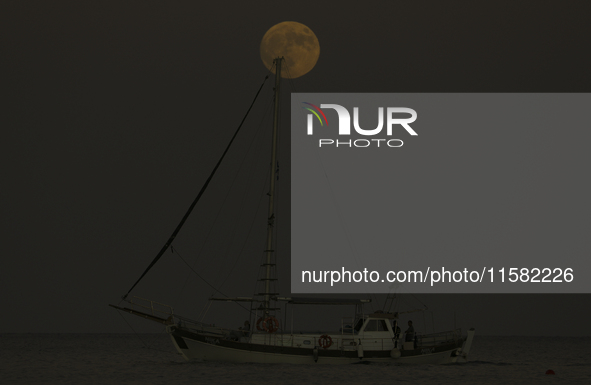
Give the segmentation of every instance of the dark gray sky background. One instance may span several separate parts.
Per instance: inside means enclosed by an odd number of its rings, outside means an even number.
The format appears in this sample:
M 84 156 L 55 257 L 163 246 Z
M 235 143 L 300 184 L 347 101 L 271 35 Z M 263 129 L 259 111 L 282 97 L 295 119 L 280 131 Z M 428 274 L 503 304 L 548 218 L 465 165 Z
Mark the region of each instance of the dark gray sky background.
M 199 190 L 243 116 L 267 72 L 259 57 L 259 42 L 269 27 L 288 19 L 308 25 L 318 37 L 322 49 L 316 67 L 306 76 L 284 83 L 284 91 L 311 92 L 591 92 L 590 5 L 575 1 L 314 1 L 284 2 L 106 1 L 5 1 L 0 4 L 1 128 L 2 181 L 0 211 L 3 252 L 0 264 L 0 286 L 4 318 L 0 318 L 0 332 L 130 332 L 128 327 L 107 303 L 117 303 L 160 249 Z M 264 246 L 264 205 L 259 200 L 266 174 L 268 134 L 270 115 L 264 114 L 270 102 L 272 83 L 270 78 L 233 152 L 221 168 L 214 184 L 174 244 L 176 250 L 206 278 L 228 295 L 248 296 L 253 292 L 259 259 Z M 591 295 L 425 295 L 417 297 L 434 311 L 438 329 L 452 325 L 455 312 L 457 326 L 477 328 L 481 334 L 528 335 L 588 335 Z M 177 255 L 168 252 L 132 293 L 172 305 L 180 313 L 196 317 L 213 290 L 194 277 Z M 280 290 L 289 293 L 289 136 L 285 130 L 281 144 L 279 215 L 282 227 L 279 234 Z M 220 311 L 221 318 L 236 314 L 236 326 L 246 313 L 227 304 L 215 305 L 209 311 Z M 283 111 L 284 130 L 289 126 L 288 93 Z M 556 141 L 568 133 L 568 127 L 556 127 Z M 251 230 L 252 214 L 259 218 Z

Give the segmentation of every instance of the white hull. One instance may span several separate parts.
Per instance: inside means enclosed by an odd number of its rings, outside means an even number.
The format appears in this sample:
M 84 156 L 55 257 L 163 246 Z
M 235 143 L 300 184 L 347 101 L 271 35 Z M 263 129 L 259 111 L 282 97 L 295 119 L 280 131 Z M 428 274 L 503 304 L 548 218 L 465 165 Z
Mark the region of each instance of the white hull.
M 174 332 L 175 327 L 169 327 L 168 330 L 174 345 L 179 353 L 187 360 L 219 361 L 237 363 L 291 364 L 349 364 L 363 362 L 385 362 L 397 364 L 444 364 L 457 362 L 459 358 L 465 358 L 466 354 L 462 354 L 461 346 L 454 346 L 443 351 L 432 352 L 428 349 L 420 349 L 406 352 L 408 355 L 395 358 L 390 357 L 390 350 L 372 351 L 365 352 L 365 357 L 359 358 L 357 350 L 349 350 L 345 356 L 327 356 L 325 351 L 320 348 L 315 361 L 314 348 L 284 348 L 285 352 L 277 352 L 282 347 L 269 347 L 269 350 L 277 350 L 274 352 L 256 351 L 256 348 L 262 349 L 266 346 L 235 342 L 235 345 L 243 345 L 239 348 L 222 346 L 223 341 L 214 337 L 205 337 L 207 342 L 197 340 L 187 336 L 180 336 Z M 381 357 L 374 357 L 379 353 Z M 295 353 L 291 355 L 290 351 Z

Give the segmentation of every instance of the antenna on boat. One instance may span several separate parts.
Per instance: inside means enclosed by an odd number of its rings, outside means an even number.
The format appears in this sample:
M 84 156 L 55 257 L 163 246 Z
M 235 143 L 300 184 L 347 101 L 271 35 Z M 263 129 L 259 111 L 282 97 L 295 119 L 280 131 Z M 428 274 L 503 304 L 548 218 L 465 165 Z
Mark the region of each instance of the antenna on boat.
M 273 234 L 275 219 L 275 209 L 274 205 L 275 187 L 277 168 L 276 169 L 277 157 L 278 131 L 279 121 L 280 95 L 281 72 L 282 62 L 285 57 L 278 57 L 273 60 L 275 68 L 274 108 L 273 123 L 272 145 L 270 181 L 268 214 L 267 233 L 267 242 L 265 266 L 265 279 L 264 306 L 264 313 L 268 316 L 270 308 L 271 290 L 271 270 L 274 265 L 272 256 L 274 252 L 273 247 Z

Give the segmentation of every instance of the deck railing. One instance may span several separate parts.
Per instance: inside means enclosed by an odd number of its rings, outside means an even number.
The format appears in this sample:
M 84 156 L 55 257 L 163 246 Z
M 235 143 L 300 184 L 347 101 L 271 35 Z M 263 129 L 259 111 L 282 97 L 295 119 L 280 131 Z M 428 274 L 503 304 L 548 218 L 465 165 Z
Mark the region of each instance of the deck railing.
M 443 343 L 448 342 L 456 341 L 462 338 L 461 333 L 461 329 L 454 329 L 456 330 L 435 333 L 427 334 L 418 334 L 417 339 L 418 345 L 435 345 Z
M 395 340 L 389 337 L 385 338 L 365 337 L 358 335 L 344 334 L 342 329 L 340 333 L 326 334 L 331 337 L 332 343 L 328 350 L 356 350 L 360 339 L 364 345 L 383 350 L 392 348 L 395 344 Z M 319 341 L 320 335 L 310 334 L 277 334 L 257 333 L 255 332 L 252 336 L 257 343 L 262 343 L 267 345 L 301 347 L 308 347 L 310 348 L 319 347 Z M 456 343 L 462 338 L 460 329 L 455 330 L 424 335 L 417 335 L 415 348 L 430 347 L 447 343 Z M 402 348 L 404 341 L 401 337 L 397 346 Z M 264 335 L 264 340 L 260 337 Z

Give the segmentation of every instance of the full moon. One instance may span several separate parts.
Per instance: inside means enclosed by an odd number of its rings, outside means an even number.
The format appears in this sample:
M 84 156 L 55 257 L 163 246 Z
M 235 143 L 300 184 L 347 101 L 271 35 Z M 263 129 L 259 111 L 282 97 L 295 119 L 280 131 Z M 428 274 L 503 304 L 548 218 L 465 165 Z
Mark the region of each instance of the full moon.
M 265 34 L 261 42 L 260 49 L 261 59 L 266 67 L 275 74 L 275 69 L 273 64 L 273 60 L 278 57 L 284 57 L 285 61 L 281 69 L 281 78 L 297 78 L 309 72 L 315 65 L 318 59 L 320 51 L 319 43 L 317 38 L 310 28 L 300 23 L 291 21 L 288 21 L 277 24 L 269 29 Z

